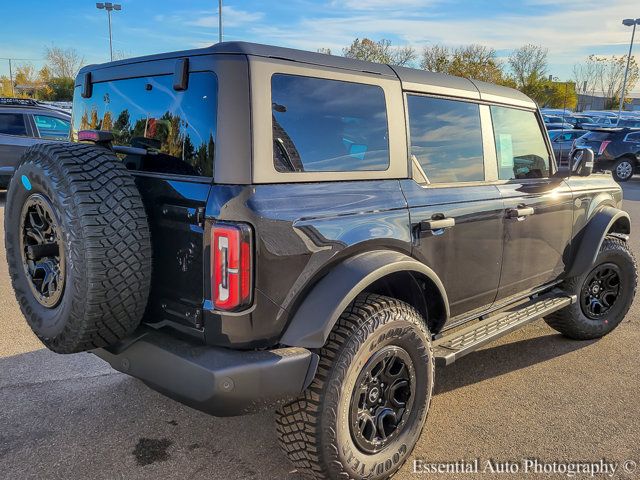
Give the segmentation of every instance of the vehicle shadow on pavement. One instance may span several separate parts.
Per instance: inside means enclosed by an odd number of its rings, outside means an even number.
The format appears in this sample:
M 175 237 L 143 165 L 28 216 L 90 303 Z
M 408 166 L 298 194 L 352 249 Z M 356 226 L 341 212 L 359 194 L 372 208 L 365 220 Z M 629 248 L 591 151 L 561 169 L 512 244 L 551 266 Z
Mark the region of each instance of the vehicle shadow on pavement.
M 549 334 L 494 346 L 474 352 L 446 367 L 439 367 L 436 372 L 435 394 L 440 394 L 457 389 L 550 360 L 589 346 L 597 341 L 577 341 L 566 338 L 559 334 Z
M 301 479 L 278 448 L 273 412 L 234 418 L 216 418 L 179 404 L 147 388 L 142 382 L 114 371 L 107 364 L 90 354 L 60 355 L 42 349 L 0 359 L 0 470 L 3 478 L 122 478 L 133 479 L 164 478 L 217 479 Z
M 0 190 L 0 206 L 2 209 L 5 205 L 6 201 L 6 191 L 4 191 Z

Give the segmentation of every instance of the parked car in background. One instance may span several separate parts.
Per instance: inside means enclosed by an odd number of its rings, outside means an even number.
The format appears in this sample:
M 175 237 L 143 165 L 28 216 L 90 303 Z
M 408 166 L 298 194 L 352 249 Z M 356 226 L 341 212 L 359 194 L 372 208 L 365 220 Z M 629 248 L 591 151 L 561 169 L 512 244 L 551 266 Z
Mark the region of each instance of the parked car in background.
M 28 147 L 37 143 L 53 141 L 65 141 L 69 139 L 71 115 L 61 110 L 44 105 L 30 99 L 0 98 L 0 189 L 7 188 L 16 166 L 24 150 Z
M 620 128 L 592 129 L 574 142 L 574 148 L 591 148 L 595 154 L 594 170 L 598 171 L 611 170 L 614 178 L 618 182 L 628 181 L 637 170 L 640 162 L 640 129 Z
M 594 118 L 589 116 L 583 115 L 577 115 L 573 115 L 565 116 L 564 121 L 572 125 L 574 129 L 582 129 L 585 124 L 590 124 L 594 123 Z
M 574 141 L 587 133 L 583 130 L 571 129 L 573 130 L 552 130 L 548 132 L 552 145 L 555 157 L 559 167 L 569 167 L 569 153 L 571 152 Z
M 554 115 L 549 115 L 543 114 L 543 119 L 547 130 L 566 129 L 571 129 L 574 127 L 569 123 L 565 122 L 562 117 Z

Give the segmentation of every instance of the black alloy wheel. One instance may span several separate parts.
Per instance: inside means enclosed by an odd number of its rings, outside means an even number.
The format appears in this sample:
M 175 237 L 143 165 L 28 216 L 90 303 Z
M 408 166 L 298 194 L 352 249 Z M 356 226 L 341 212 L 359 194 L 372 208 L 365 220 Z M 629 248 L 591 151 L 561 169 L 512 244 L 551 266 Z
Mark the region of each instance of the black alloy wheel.
M 621 282 L 621 273 L 619 267 L 612 263 L 606 263 L 598 266 L 588 275 L 584 282 L 581 297 L 581 305 L 584 313 L 589 319 L 598 320 L 606 316 L 610 310 L 615 304 L 620 294 Z
M 362 370 L 357 380 L 352 396 L 350 409 L 351 429 L 352 439 L 361 451 L 368 453 L 374 453 L 383 449 L 394 438 L 401 433 L 413 405 L 415 384 L 415 371 L 410 355 L 403 349 L 396 346 L 388 346 L 377 352 L 367 363 Z
M 65 260 L 64 247 L 60 228 L 54 212 L 54 208 L 48 198 L 42 194 L 38 193 L 28 197 L 22 209 L 20 229 L 20 249 L 23 264 L 30 288 L 36 300 L 43 306 L 47 308 L 55 308 L 62 297 L 65 285 Z

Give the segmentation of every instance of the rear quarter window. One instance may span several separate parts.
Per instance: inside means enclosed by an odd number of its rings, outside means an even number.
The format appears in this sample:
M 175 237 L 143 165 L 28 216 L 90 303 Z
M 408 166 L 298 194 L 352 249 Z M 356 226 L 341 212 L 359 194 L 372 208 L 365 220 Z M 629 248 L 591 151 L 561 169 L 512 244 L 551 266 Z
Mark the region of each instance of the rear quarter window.
M 19 136 L 26 136 L 27 134 L 25 119 L 23 114 L 15 113 L 0 113 L 0 134 L 14 135 Z
M 275 74 L 272 78 L 272 109 L 273 155 L 275 169 L 279 172 L 327 172 L 380 171 L 387 170 L 389 166 L 388 126 L 384 91 L 377 86 L 325 79 L 281 74 Z
M 100 130 L 113 132 L 114 144 L 147 149 L 148 155 L 120 155 L 127 168 L 138 171 L 209 177 L 213 176 L 213 160 L 216 134 L 217 98 L 217 78 L 213 72 L 190 73 L 187 91 L 177 91 L 173 89 L 173 75 L 168 75 L 119 80 L 93 84 L 92 98 L 82 99 L 78 86 L 74 95 L 73 116 L 73 138 L 77 140 L 77 132 L 81 130 Z

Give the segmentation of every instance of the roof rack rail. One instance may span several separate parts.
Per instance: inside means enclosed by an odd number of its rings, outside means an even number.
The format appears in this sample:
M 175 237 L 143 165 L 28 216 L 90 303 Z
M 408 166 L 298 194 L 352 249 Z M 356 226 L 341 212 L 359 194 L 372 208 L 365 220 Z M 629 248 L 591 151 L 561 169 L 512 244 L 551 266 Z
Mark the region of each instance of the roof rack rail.
M 39 103 L 32 99 L 28 98 L 18 98 L 0 97 L 0 105 L 7 105 L 30 106 L 35 106 Z

